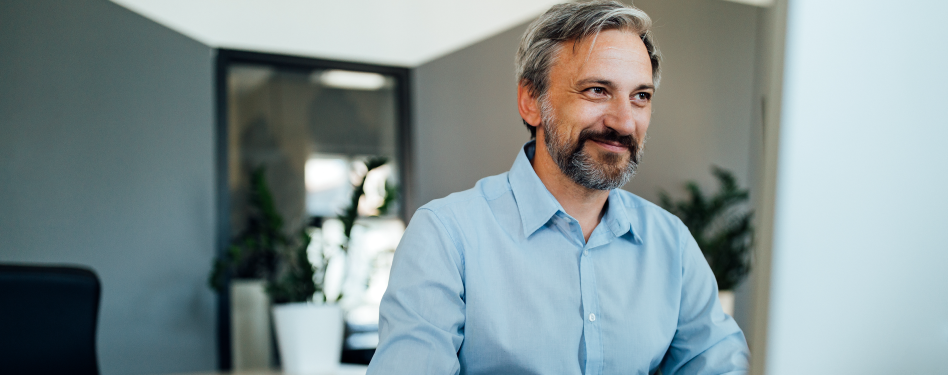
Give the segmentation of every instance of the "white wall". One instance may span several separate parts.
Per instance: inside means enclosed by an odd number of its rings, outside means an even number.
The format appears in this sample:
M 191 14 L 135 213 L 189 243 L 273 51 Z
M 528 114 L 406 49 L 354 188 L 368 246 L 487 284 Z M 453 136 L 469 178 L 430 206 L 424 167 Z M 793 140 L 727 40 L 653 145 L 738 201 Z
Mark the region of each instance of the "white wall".
M 561 0 L 480 0 L 474 1 L 452 0 L 410 0 L 362 2 L 354 1 L 236 1 L 207 0 L 111 0 L 211 47 L 255 51 L 396 66 L 413 67 L 484 39 L 533 17 Z
M 212 50 L 105 0 L 47 1 L 0 1 L 0 262 L 78 264 L 93 267 L 103 282 L 97 346 L 102 374 L 141 374 L 210 370 L 216 366 L 215 333 L 215 299 L 205 282 L 214 252 L 214 151 Z
M 751 374 L 763 374 L 765 368 L 771 273 L 771 260 L 773 240 L 773 227 L 775 192 L 779 145 L 780 115 L 782 92 L 786 18 L 786 0 L 778 0 L 770 7 L 759 9 L 760 17 L 758 27 L 755 94 L 760 100 L 760 106 L 755 119 L 762 125 L 754 135 L 764 141 L 752 153 L 751 163 L 758 174 L 754 182 L 756 212 L 755 217 L 756 230 L 755 237 L 754 269 L 747 283 L 749 298 L 745 298 L 746 310 L 751 318 L 750 324 L 744 327 L 752 355 L 751 362 Z
M 948 3 L 935 1 L 791 0 L 788 10 L 773 257 L 772 282 L 766 374 L 948 374 L 948 245 L 943 234 L 948 226 L 948 147 L 948 117 L 944 114 L 948 96 L 948 23 L 944 23 Z

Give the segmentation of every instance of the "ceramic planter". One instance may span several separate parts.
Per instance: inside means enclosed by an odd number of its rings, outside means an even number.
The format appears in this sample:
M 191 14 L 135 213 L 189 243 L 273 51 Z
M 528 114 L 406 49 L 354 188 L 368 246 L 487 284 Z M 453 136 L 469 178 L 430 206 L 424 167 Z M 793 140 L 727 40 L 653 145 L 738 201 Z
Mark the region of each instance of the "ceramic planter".
M 333 374 L 338 371 L 341 354 L 343 334 L 343 317 L 341 309 L 336 305 L 319 305 L 311 303 L 293 303 L 274 305 L 273 312 L 279 349 L 284 373 L 299 375 Z
M 723 310 L 728 315 L 733 317 L 734 313 L 734 295 L 733 291 L 729 290 L 725 290 L 723 291 L 719 291 L 719 300 Z
M 232 354 L 234 370 L 270 369 L 272 356 L 271 349 L 271 328 L 269 311 L 270 307 L 268 296 L 265 292 L 265 280 L 233 280 L 231 284 L 231 296 Z

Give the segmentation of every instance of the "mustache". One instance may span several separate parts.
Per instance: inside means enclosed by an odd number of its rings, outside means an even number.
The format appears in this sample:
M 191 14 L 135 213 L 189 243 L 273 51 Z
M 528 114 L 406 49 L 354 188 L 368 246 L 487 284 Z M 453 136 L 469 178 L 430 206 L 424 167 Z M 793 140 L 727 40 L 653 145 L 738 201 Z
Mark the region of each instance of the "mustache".
M 638 140 L 632 135 L 622 135 L 613 129 L 608 128 L 604 131 L 598 131 L 591 129 L 584 129 L 579 135 L 575 151 L 579 151 L 584 145 L 586 141 L 590 140 L 613 143 L 617 143 L 629 149 L 634 159 L 638 151 L 639 145 Z

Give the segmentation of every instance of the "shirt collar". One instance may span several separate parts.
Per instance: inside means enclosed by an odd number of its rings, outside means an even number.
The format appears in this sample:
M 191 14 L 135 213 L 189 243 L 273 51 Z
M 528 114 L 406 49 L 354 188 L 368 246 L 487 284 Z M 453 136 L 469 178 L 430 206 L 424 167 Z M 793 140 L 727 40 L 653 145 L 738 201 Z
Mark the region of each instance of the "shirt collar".
M 531 163 L 535 152 L 535 140 L 531 140 L 522 147 L 508 175 L 508 179 L 515 198 L 522 222 L 524 234 L 528 237 L 545 224 L 559 211 L 565 212 L 560 204 L 544 185 L 537 175 Z
M 545 224 L 558 212 L 565 212 L 560 204 L 544 185 L 537 175 L 531 163 L 535 153 L 535 140 L 531 140 L 522 147 L 508 175 L 508 179 L 516 201 L 521 219 L 524 233 L 528 237 Z M 641 242 L 641 238 L 632 229 L 632 225 L 622 197 L 617 190 L 612 190 L 609 194 L 606 212 L 600 225 L 606 225 L 613 234 L 618 237 L 630 232 L 636 241 Z
M 637 234 L 638 230 L 633 227 L 633 222 L 630 217 L 628 209 L 621 194 L 616 188 L 610 191 L 605 215 L 604 215 L 600 225 L 606 225 L 615 236 L 619 237 L 629 232 L 634 241 L 638 243 L 642 242 L 641 236 Z

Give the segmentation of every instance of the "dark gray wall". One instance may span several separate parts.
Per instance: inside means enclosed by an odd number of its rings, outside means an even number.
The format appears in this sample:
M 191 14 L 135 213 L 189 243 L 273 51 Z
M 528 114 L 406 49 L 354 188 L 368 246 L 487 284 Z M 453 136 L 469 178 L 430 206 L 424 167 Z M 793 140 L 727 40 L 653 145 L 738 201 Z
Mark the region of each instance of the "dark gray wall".
M 412 71 L 413 85 L 413 135 L 415 183 L 410 212 L 431 200 L 472 187 L 478 179 L 507 171 L 512 164 L 521 145 L 529 139 L 529 133 L 522 124 L 516 105 L 516 85 L 514 73 L 514 57 L 520 37 L 526 28 L 524 24 L 465 48 L 422 65 Z
M 104 285 L 97 342 L 102 374 L 136 374 L 204 370 L 215 368 L 214 297 L 204 283 L 214 251 L 213 75 L 211 49 L 105 0 L 45 1 L 0 1 L 0 262 L 71 263 L 94 267 Z

